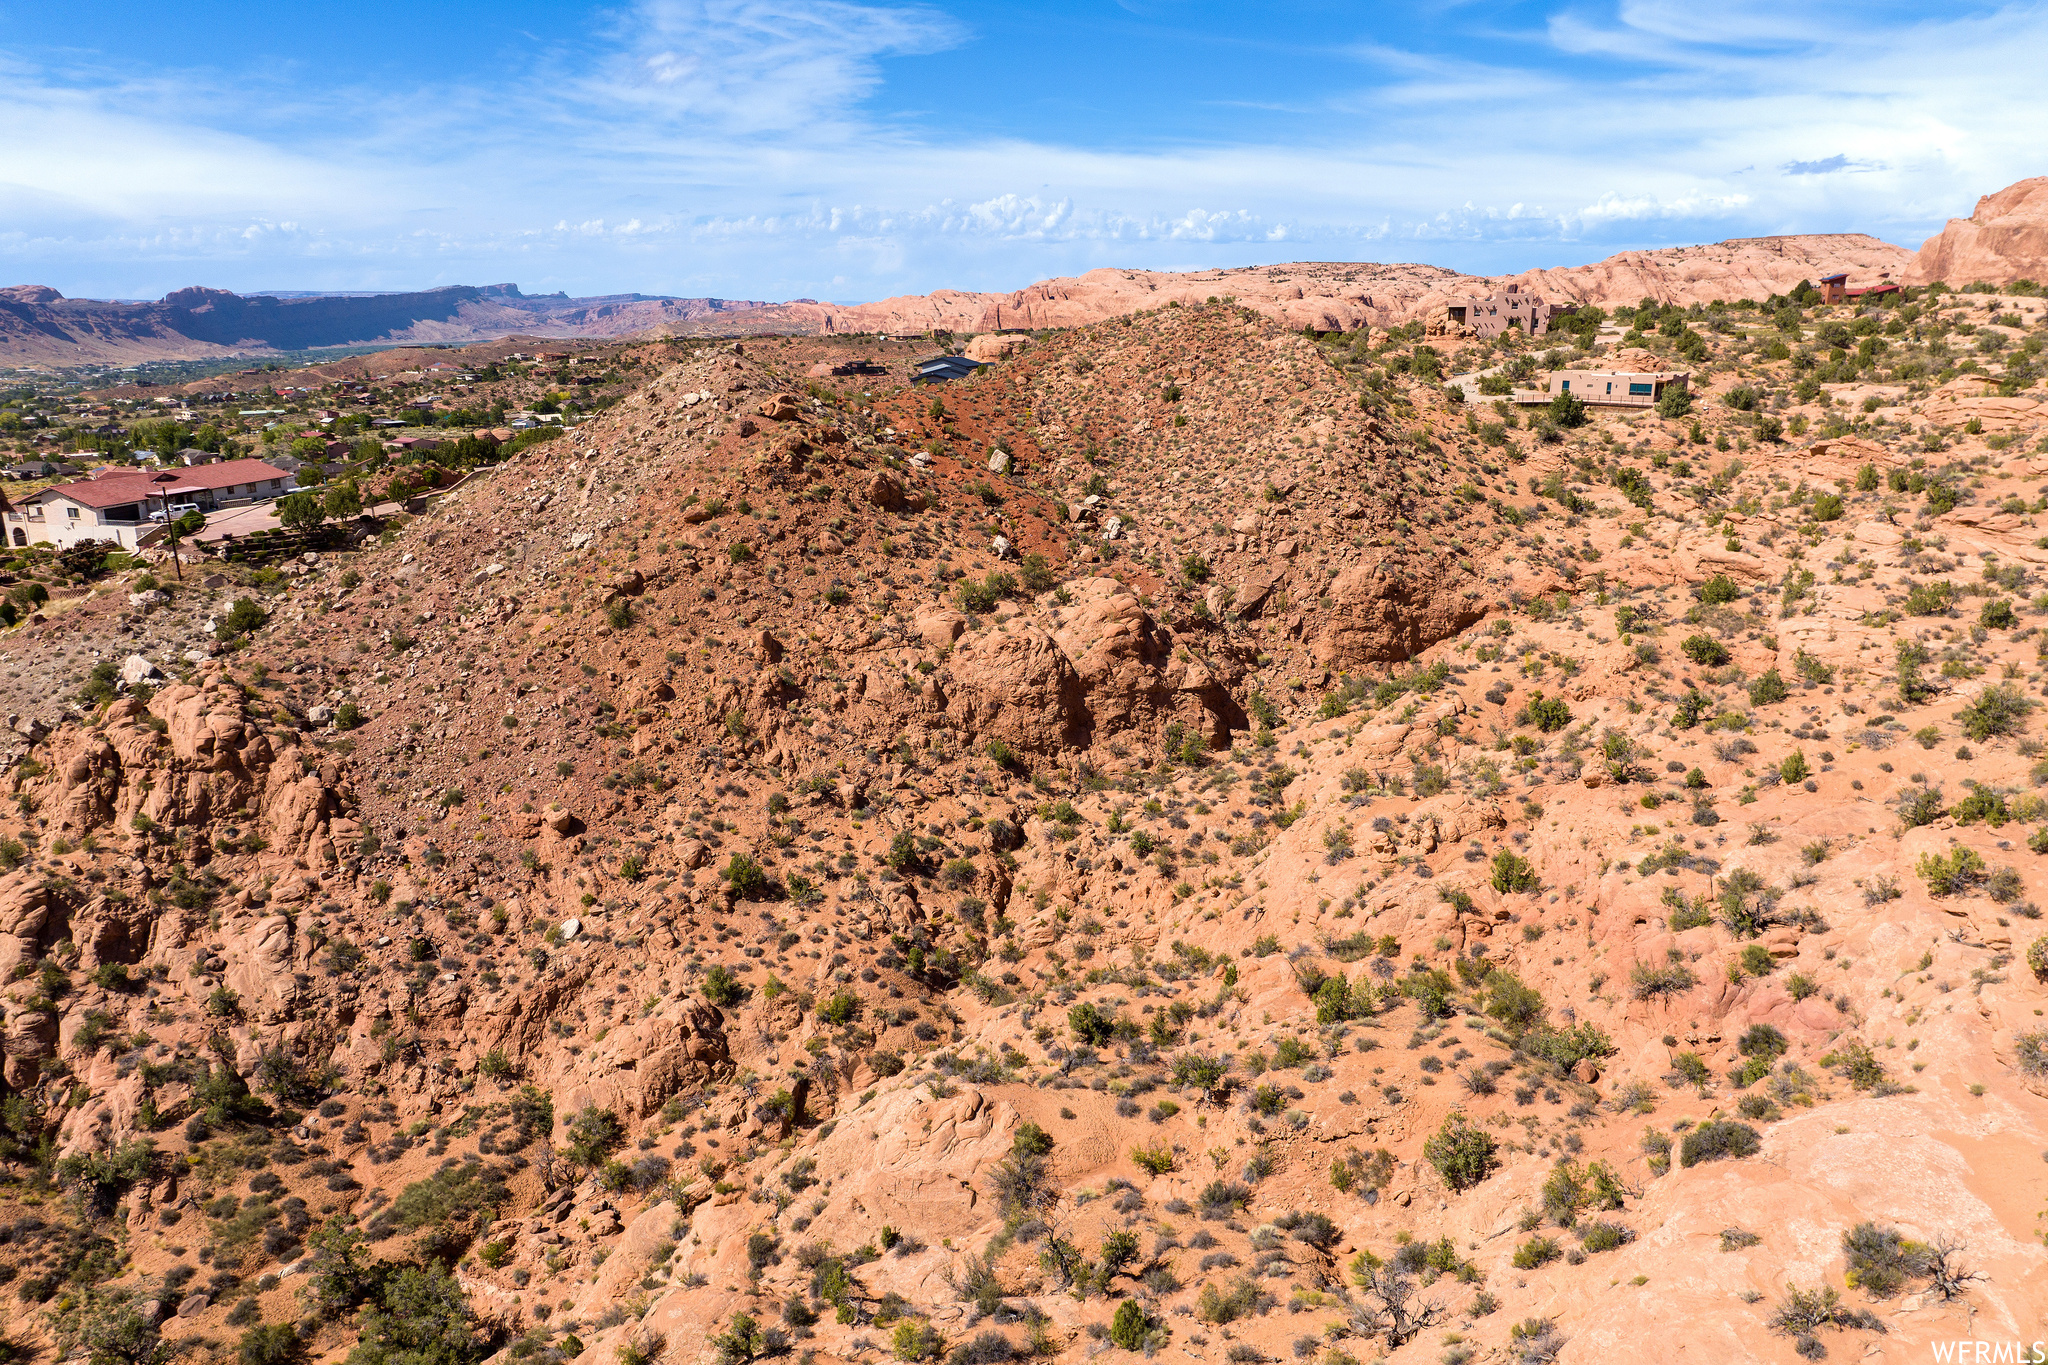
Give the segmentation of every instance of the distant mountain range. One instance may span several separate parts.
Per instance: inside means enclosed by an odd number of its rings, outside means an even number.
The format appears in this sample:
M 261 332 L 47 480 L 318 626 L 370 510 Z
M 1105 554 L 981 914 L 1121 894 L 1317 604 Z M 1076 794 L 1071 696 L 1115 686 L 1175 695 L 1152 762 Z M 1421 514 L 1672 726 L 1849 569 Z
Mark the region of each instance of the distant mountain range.
M 762 302 L 624 294 L 582 298 L 523 295 L 515 283 L 480 286 L 453 286 L 408 293 L 325 293 L 282 291 L 245 295 L 201 286 L 178 290 L 151 304 L 69 299 L 47 285 L 0 288 L 0 362 L 63 365 L 211 358 L 236 352 L 248 354 L 384 342 L 468 343 L 516 334 L 607 337 L 696 325 L 726 313 L 761 310 Z
M 803 299 L 775 302 L 621 294 L 579 298 L 523 295 L 515 284 L 446 287 L 411 293 L 264 291 L 245 295 L 194 286 L 151 303 L 67 299 L 47 285 L 0 288 L 0 363 L 64 365 L 210 357 L 380 343 L 469 343 L 516 335 L 602 338 L 641 335 L 984 331 L 1084 325 L 1113 316 L 1224 295 L 1295 327 L 1339 330 L 1395 324 L 1430 313 L 1448 297 L 1516 285 L 1524 291 L 1584 304 L 1632 304 L 1645 297 L 1678 304 L 1768 296 L 1839 270 L 1864 284 L 1886 276 L 1902 283 L 2048 280 L 2048 178 L 2033 178 L 1982 198 L 1970 219 L 1954 219 L 1916 252 L 1861 234 L 1811 234 L 1729 240 L 1716 244 L 1620 253 L 1589 265 L 1479 278 L 1420 263 L 1309 262 L 1190 272 L 1101 269 L 1008 292 L 940 291 L 846 306 Z

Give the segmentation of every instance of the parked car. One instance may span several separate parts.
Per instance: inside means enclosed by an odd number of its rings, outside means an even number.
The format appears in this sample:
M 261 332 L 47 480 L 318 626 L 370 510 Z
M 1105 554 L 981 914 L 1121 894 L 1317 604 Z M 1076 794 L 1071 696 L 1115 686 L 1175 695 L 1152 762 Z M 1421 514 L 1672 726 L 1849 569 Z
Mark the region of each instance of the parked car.
M 167 520 L 180 518 L 189 513 L 194 513 L 202 510 L 197 503 L 186 502 L 169 505 L 168 509 L 160 508 L 149 512 L 149 519 L 156 522 L 163 522 Z

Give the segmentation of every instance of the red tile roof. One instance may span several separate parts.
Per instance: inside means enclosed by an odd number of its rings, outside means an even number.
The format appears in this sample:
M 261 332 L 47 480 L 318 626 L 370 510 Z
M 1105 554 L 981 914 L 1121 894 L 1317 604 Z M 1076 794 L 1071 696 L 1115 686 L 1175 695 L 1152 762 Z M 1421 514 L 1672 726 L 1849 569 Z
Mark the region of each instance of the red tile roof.
M 48 495 L 60 496 L 93 508 L 118 506 L 181 493 L 210 490 L 291 477 L 284 471 L 262 461 L 245 459 L 159 472 L 121 470 L 102 474 L 95 478 L 51 486 L 30 496 L 30 500 Z

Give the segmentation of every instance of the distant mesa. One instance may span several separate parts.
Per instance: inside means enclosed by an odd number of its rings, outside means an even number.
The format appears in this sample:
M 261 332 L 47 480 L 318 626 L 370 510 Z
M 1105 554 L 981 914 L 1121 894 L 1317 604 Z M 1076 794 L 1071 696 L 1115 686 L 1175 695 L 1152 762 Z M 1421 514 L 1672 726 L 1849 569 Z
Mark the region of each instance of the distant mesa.
M 453 285 L 422 291 L 389 293 L 285 291 L 244 295 L 203 285 L 180 289 L 151 304 L 65 298 L 53 287 L 29 285 L 0 289 L 0 363 L 131 363 L 159 359 L 205 359 L 227 354 L 386 343 L 465 344 L 508 336 L 609 337 L 690 328 L 700 320 L 730 313 L 751 314 L 768 306 L 760 301 L 628 294 L 580 298 L 564 295 L 528 296 L 510 283 L 485 286 Z

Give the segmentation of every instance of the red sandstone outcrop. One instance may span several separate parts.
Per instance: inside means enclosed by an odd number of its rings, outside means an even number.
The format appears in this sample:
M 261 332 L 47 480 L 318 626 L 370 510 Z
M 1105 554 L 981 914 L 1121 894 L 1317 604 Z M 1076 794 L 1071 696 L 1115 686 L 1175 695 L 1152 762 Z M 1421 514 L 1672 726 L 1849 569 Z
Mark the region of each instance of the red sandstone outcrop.
M 2004 284 L 2020 278 L 2048 279 L 2048 177 L 2032 177 L 1981 198 L 1969 219 L 1951 219 L 1940 233 L 1924 242 L 1906 277 L 1909 283 L 1924 283 L 1940 279 L 1957 288 L 1978 280 Z

